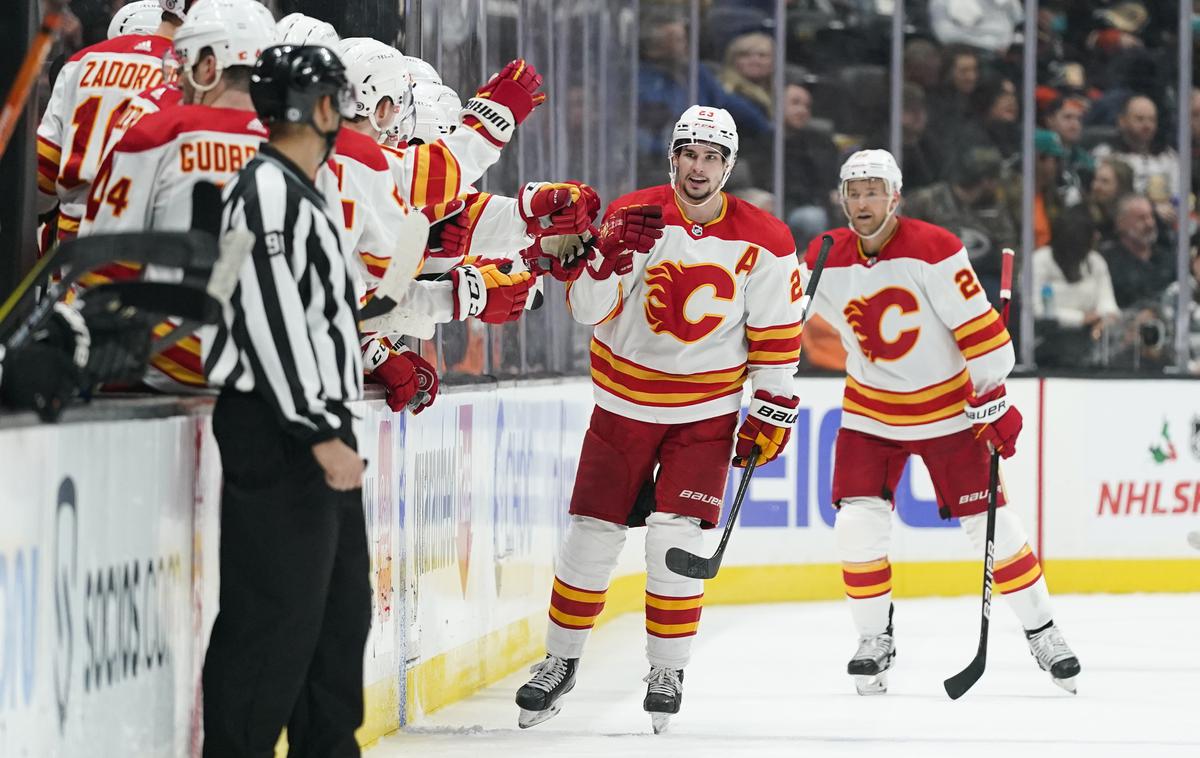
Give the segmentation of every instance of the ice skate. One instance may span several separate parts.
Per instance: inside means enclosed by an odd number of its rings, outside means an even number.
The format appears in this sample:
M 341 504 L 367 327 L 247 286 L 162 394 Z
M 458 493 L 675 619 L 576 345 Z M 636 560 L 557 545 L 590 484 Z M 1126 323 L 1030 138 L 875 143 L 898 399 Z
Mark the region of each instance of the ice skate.
M 532 727 L 545 721 L 556 715 L 562 709 L 558 699 L 572 690 L 575 684 L 578 659 L 568 659 L 549 655 L 542 661 L 530 668 L 530 672 L 534 674 L 533 678 L 518 690 L 515 700 L 520 708 L 518 724 L 522 729 Z
M 887 693 L 888 673 L 895 655 L 895 650 L 893 637 L 890 631 L 877 635 L 860 637 L 858 649 L 847 666 L 847 671 L 854 679 L 858 695 L 875 695 Z
M 1081 669 L 1080 663 L 1065 641 L 1060 630 L 1052 623 L 1035 632 L 1026 632 L 1031 652 L 1041 669 L 1048 672 L 1056 685 L 1073 694 L 1077 692 L 1075 680 Z
M 652 666 L 651 671 L 643 680 L 648 683 L 647 693 L 644 700 L 643 707 L 651 716 L 653 730 L 656 735 L 667 731 L 671 715 L 679 713 L 682 697 L 683 670 Z

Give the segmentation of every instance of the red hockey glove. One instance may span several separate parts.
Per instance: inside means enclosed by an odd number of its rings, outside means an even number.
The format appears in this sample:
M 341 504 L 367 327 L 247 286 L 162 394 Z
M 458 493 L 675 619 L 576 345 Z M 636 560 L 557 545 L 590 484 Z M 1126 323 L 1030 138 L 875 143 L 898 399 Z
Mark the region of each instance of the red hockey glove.
M 534 244 L 519 252 L 529 270 L 539 274 L 549 274 L 558 281 L 569 282 L 578 278 L 583 271 L 594 247 L 594 240 L 588 232 L 581 235 L 555 235 L 535 238 Z
M 457 320 L 474 317 L 488 323 L 503 323 L 518 318 L 523 309 L 530 291 L 537 279 L 531 272 L 504 273 L 494 265 L 489 264 L 478 268 L 472 265 L 458 266 L 450 271 L 454 294 L 453 318 Z
M 387 393 L 387 403 L 390 409 L 397 412 L 403 411 L 418 392 L 418 384 L 413 364 L 404 353 L 390 347 L 384 339 L 371 339 L 364 347 L 363 361 L 365 369 L 373 381 L 384 386 Z
M 598 250 L 603 259 L 599 271 L 588 269 L 596 279 L 605 279 L 614 272 L 620 275 L 628 273 L 633 269 L 633 252 L 646 253 L 663 234 L 664 224 L 661 205 L 634 205 L 617 209 L 608 216 L 595 236 Z
M 417 353 L 411 350 L 407 350 L 401 354 L 411 362 L 416 378 L 417 391 L 406 407 L 415 415 L 418 415 L 435 401 L 439 387 L 439 377 L 434 367 Z
M 459 198 L 447 202 L 422 207 L 421 212 L 429 221 L 429 233 L 426 248 L 426 256 L 456 258 L 464 255 L 467 239 L 467 227 L 462 225 L 469 225 L 469 220 L 463 212 L 466 203 Z
M 591 188 L 577 182 L 557 183 L 542 183 L 530 182 L 520 190 L 518 197 L 518 210 L 527 227 L 528 234 L 532 236 L 571 234 L 581 234 L 586 231 L 594 219 L 599 203 L 599 198 Z
M 753 448 L 756 444 L 760 450 L 756 465 L 761 465 L 776 459 L 786 446 L 793 426 L 797 419 L 798 397 L 786 398 L 772 395 L 764 390 L 756 390 L 747 415 L 738 432 L 735 449 L 734 466 L 740 468 L 746 467 Z
M 546 100 L 546 94 L 537 91 L 542 83 L 542 78 L 533 66 L 528 64 L 522 59 L 517 59 L 508 64 L 478 89 L 474 97 L 470 98 L 465 105 L 462 114 L 462 124 L 477 131 L 496 146 L 501 147 L 509 141 L 516 125 L 521 124 L 536 107 Z
M 984 440 L 1005 459 L 1010 458 L 1015 452 L 1015 445 L 1023 424 L 1020 412 L 1007 400 L 1005 386 L 1001 385 L 982 396 L 978 396 L 972 393 L 968 398 L 964 413 L 973 426 L 976 439 Z

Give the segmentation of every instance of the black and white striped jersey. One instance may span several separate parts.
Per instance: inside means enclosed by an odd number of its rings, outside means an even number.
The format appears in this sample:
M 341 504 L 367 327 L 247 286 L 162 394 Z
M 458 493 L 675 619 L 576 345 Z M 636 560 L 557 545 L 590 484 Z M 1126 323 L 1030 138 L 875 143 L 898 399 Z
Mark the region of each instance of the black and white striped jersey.
M 359 347 L 355 293 L 339 242 L 338 227 L 329 216 L 322 195 L 294 163 L 267 143 L 258 155 L 224 188 L 221 231 L 247 230 L 254 235 L 253 248 L 242 267 L 235 292 L 226 308 L 216 339 L 205 343 L 204 365 L 209 384 L 227 390 L 258 393 L 273 405 L 287 430 L 312 444 L 335 436 L 352 441 L 348 403 L 362 398 L 363 370 Z

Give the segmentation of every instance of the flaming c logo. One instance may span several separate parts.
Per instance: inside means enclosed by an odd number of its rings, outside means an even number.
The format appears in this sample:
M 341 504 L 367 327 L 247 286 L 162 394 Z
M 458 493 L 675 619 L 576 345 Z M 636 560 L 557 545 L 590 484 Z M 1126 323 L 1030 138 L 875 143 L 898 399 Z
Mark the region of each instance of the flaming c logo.
M 882 323 L 888 311 L 893 308 L 899 309 L 902 315 L 918 312 L 919 304 L 915 296 L 908 290 L 896 287 L 888 287 L 868 297 L 851 300 L 843 311 L 848 323 L 854 331 L 864 356 L 872 362 L 898 360 L 910 351 L 917 341 L 920 329 L 916 328 L 901 330 L 894 340 L 887 340 L 882 334 Z
M 714 332 L 725 319 L 722 315 L 706 313 L 697 320 L 689 319 L 685 310 L 689 299 L 704 288 L 711 288 L 713 300 L 732 301 L 736 293 L 736 285 L 732 276 L 722 267 L 712 264 L 686 264 L 675 261 L 665 261 L 648 269 L 644 278 L 648 288 L 644 310 L 650 329 L 657 334 L 667 333 L 687 343 L 695 342 Z

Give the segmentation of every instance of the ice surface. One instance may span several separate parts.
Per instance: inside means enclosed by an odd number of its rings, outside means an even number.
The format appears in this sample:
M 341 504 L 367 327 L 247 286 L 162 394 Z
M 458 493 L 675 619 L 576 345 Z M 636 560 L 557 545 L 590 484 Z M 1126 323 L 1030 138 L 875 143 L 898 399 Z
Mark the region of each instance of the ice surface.
M 1077 697 L 1062 691 L 1037 666 L 1013 616 L 1001 601 L 994 609 L 988 669 L 976 687 L 956 703 L 945 696 L 941 681 L 969 663 L 978 644 L 978 598 L 899 600 L 895 612 L 897 656 L 887 696 L 859 698 L 844 668 L 857 643 L 844 603 L 816 603 L 713 607 L 705 610 L 691 665 L 686 669 L 684 704 L 667 735 L 651 735 L 649 717 L 641 710 L 646 670 L 642 615 L 629 613 L 595 631 L 581 665 L 578 683 L 556 718 L 529 730 L 518 730 L 513 695 L 527 677 L 523 670 L 468 699 L 437 712 L 365 753 L 368 758 L 500 756 L 523 758 L 798 756 L 953 757 L 1200 756 L 1200 665 L 1194 650 L 1200 630 L 1200 595 L 1093 595 L 1055 598 L 1056 620 L 1082 663 Z

